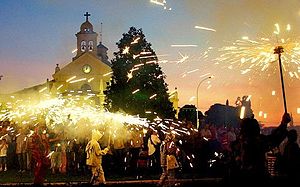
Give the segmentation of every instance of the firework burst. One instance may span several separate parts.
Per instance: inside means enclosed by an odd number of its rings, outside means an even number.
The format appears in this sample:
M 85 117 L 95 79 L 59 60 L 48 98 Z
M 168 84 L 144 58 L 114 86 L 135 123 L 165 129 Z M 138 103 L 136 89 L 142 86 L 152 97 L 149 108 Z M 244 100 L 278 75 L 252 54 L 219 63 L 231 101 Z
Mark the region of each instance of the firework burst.
M 266 37 L 262 37 L 254 39 L 250 39 L 250 38 L 246 36 L 241 39 L 232 42 L 230 46 L 222 47 L 219 51 L 223 53 L 216 59 L 216 64 L 222 65 L 230 69 L 240 69 L 240 74 L 246 74 L 250 72 L 255 73 L 268 72 L 268 75 L 278 73 L 277 68 L 278 64 L 273 62 L 278 62 L 278 55 L 273 53 L 276 46 L 281 46 L 285 49 L 281 56 L 283 69 L 288 74 L 290 78 L 294 78 L 299 79 L 300 67 L 300 49 L 299 38 L 294 38 L 286 37 L 290 32 L 291 26 L 287 25 L 285 32 L 281 34 L 279 25 L 275 24 L 276 29 L 274 32 L 276 39 L 274 40 Z

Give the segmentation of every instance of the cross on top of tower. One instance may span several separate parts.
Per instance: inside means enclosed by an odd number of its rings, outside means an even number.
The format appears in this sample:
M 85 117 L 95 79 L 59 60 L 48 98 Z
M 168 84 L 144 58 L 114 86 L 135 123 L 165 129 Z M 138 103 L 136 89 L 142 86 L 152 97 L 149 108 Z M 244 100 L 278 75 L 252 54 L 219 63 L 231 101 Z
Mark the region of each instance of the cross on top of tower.
M 86 17 L 86 21 L 88 21 L 88 17 L 92 15 L 87 12 L 83 15 Z

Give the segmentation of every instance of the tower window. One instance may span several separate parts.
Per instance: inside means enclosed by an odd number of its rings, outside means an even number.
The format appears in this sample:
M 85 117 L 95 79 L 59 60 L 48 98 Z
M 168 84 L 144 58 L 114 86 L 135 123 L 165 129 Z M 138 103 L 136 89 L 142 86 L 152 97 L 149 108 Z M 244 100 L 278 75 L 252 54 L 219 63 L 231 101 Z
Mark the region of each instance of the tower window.
M 89 51 L 92 51 L 93 49 L 93 41 L 89 41 L 88 46 Z
M 86 41 L 82 41 L 81 44 L 81 51 L 83 51 L 83 53 L 86 49 Z

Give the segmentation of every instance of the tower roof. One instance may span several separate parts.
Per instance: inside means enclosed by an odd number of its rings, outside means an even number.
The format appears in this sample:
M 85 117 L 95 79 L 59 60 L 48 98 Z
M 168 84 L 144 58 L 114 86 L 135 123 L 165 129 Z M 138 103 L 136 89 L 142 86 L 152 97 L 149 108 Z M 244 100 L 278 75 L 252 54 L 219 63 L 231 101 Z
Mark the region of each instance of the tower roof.
M 89 22 L 88 17 L 92 15 L 87 12 L 83 15 L 86 17 L 86 21 L 83 23 L 82 24 L 80 28 L 81 32 L 93 32 L 93 25 Z
M 93 26 L 88 20 L 83 23 L 82 24 L 80 28 L 80 31 L 83 32 L 93 32 Z
M 107 50 L 109 49 L 101 43 L 103 42 L 100 42 L 97 46 L 97 48 L 103 48 Z

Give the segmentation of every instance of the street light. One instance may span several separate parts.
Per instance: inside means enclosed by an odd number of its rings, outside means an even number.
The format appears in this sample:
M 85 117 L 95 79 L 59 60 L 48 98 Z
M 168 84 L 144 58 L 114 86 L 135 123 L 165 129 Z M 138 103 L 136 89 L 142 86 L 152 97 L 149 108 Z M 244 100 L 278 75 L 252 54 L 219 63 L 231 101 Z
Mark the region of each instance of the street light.
M 198 110 L 198 91 L 201 84 L 208 79 L 213 78 L 213 76 L 208 76 L 210 77 L 207 77 L 203 79 L 198 83 L 196 97 L 196 114 L 197 120 L 196 122 L 197 126 L 197 130 L 199 127 L 199 121 L 198 117 L 199 119 Z

